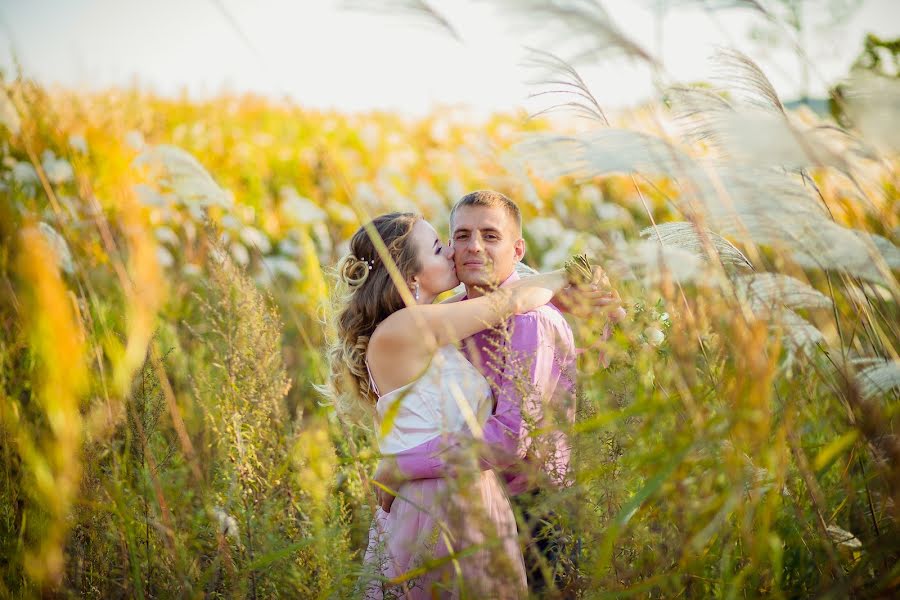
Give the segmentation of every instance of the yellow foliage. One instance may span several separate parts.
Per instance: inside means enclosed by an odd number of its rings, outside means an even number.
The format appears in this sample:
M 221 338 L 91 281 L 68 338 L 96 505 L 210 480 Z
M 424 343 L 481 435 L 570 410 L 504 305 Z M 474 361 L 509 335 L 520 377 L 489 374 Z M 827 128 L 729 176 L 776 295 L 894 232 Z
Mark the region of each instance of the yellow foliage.
M 57 266 L 57 257 L 37 228 L 29 225 L 20 232 L 18 257 L 16 268 L 24 293 L 23 311 L 25 316 L 29 345 L 37 367 L 31 374 L 34 397 L 46 417 L 49 434 L 40 433 L 38 423 L 19 423 L 17 440 L 21 454 L 34 477 L 34 488 L 31 492 L 38 504 L 48 512 L 48 519 L 39 545 L 28 552 L 24 561 L 29 575 L 39 583 L 59 584 L 63 571 L 63 548 L 69 527 L 68 516 L 79 488 L 81 477 L 81 462 L 82 422 L 79 405 L 87 384 L 87 375 L 83 337 L 71 304 L 68 291 Z

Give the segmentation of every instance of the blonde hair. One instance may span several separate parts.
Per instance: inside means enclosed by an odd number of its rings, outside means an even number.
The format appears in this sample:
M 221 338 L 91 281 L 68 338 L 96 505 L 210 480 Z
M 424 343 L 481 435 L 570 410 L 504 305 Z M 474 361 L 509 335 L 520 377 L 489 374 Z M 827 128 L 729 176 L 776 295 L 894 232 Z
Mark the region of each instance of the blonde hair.
M 452 229 L 455 215 L 459 208 L 470 206 L 474 207 L 503 208 L 512 219 L 516 226 L 517 230 L 521 232 L 522 222 L 521 212 L 517 204 L 505 195 L 499 192 L 491 190 L 479 190 L 465 195 L 456 202 L 451 209 L 449 221 Z
M 341 259 L 337 266 L 337 309 L 332 320 L 328 353 L 331 377 L 327 385 L 328 394 L 341 416 L 356 421 L 372 413 L 377 397 L 371 388 L 365 360 L 370 336 L 377 326 L 391 314 L 406 305 L 380 258 L 366 228 L 362 227 L 351 237 L 349 254 Z M 385 245 L 391 258 L 404 280 L 408 280 L 421 269 L 417 251 L 411 241 L 413 226 L 421 217 L 413 213 L 389 213 L 375 218 L 371 223 Z

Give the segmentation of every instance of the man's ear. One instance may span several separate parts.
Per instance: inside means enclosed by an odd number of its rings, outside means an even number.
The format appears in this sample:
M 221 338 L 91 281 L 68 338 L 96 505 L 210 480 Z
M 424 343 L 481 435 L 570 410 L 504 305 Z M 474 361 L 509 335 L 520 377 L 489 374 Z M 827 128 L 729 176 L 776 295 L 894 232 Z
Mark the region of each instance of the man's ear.
M 520 262 L 523 258 L 525 254 L 526 248 L 525 239 L 519 238 L 515 243 L 514 248 L 515 254 L 515 258 L 516 262 Z

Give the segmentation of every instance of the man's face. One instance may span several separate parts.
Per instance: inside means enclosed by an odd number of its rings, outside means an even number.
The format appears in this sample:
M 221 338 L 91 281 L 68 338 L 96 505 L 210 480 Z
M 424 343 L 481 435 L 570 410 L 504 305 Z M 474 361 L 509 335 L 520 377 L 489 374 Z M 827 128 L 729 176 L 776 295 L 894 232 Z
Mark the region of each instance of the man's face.
M 473 287 L 491 287 L 500 284 L 512 274 L 515 264 L 523 257 L 525 249 L 524 242 L 513 217 L 502 207 L 464 206 L 455 211 L 451 225 L 451 243 L 454 249 L 457 277 L 469 289 L 470 295 Z

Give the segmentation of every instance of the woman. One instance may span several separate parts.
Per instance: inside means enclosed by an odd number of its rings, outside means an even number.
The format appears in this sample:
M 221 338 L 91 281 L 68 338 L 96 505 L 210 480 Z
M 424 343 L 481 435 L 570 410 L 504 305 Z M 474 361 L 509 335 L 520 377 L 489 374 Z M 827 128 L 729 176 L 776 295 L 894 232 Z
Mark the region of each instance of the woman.
M 433 227 L 412 213 L 393 213 L 377 217 L 372 223 L 396 267 L 393 278 L 364 227 L 351 238 L 350 253 L 339 265 L 340 279 L 350 288 L 346 304 L 337 316 L 337 341 L 331 351 L 332 383 L 339 406 L 347 413 L 374 404 L 381 453 L 390 455 L 439 436 L 467 429 L 475 433 L 492 410 L 492 394 L 487 380 L 463 355 L 455 344 L 481 330 L 500 323 L 513 313 L 526 312 L 546 303 L 566 284 L 561 272 L 530 277 L 480 298 L 454 303 L 431 304 L 438 295 L 457 286 L 452 247 L 442 244 Z M 411 481 L 401 485 L 390 513 L 377 509 L 364 562 L 368 571 L 365 592 L 367 598 L 402 597 L 412 598 L 457 597 L 465 590 L 475 597 L 514 598 L 526 595 L 526 579 L 513 511 L 494 471 L 477 468 L 473 460 L 468 469 L 462 463 L 455 478 Z

